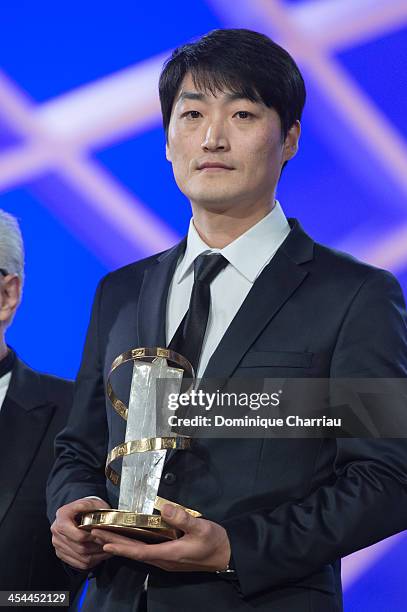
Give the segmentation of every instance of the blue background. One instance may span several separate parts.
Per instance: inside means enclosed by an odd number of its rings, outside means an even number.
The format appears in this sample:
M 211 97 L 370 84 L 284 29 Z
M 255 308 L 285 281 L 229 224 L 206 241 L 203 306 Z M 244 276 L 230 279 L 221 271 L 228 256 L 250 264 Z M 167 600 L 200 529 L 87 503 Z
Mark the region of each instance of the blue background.
M 32 114 L 44 104 L 133 65 L 165 52 L 214 28 L 235 25 L 238 20 L 226 2 L 176 0 L 172 2 L 137 3 L 122 0 L 115 3 L 92 0 L 54 3 L 50 0 L 24 1 L 3 5 L 0 17 L 0 70 L 20 95 L 26 96 Z M 98 230 L 98 240 L 91 240 L 92 212 L 85 204 L 70 215 L 60 211 L 69 211 L 74 197 L 69 189 L 61 187 L 58 172 L 49 170 L 34 178 L 18 178 L 0 189 L 0 206 L 19 218 L 26 246 L 26 281 L 23 301 L 7 340 L 32 367 L 62 376 L 74 377 L 78 367 L 95 287 L 100 278 L 114 266 L 106 245 L 120 252 L 120 236 L 110 233 L 108 223 Z M 277 194 L 287 215 L 298 217 L 305 228 L 314 238 L 335 247 L 345 247 L 359 257 L 368 252 L 386 236 L 391 236 L 407 223 L 406 194 L 401 181 L 377 161 L 377 152 L 362 143 L 331 105 L 324 87 L 314 81 L 306 62 L 298 58 L 308 86 L 309 97 L 304 116 L 300 154 L 286 168 Z M 88 148 L 82 155 L 102 168 L 179 237 L 186 231 L 190 215 L 189 204 L 174 184 L 171 168 L 164 156 L 164 139 L 158 116 L 150 126 L 114 141 Z M 405 63 L 407 55 L 407 34 L 405 20 L 387 30 L 327 51 L 324 55 L 342 70 L 405 145 L 406 131 L 405 113 L 407 98 Z M 404 537 L 359 576 L 345 592 L 346 610 L 377 612 L 405 609 L 407 556 Z M 2 105 L 0 88 L 0 177 L 3 162 L 19 147 L 24 148 L 29 138 L 25 132 L 7 119 L 7 109 Z M 405 248 L 406 255 L 388 264 L 407 290 L 407 252 Z M 236 10 L 245 5 L 238 25 L 252 27 L 251 3 L 238 0 Z M 136 240 L 117 265 L 148 254 L 147 248 L 139 249 Z M 285 8 L 294 8 L 302 2 L 284 2 Z

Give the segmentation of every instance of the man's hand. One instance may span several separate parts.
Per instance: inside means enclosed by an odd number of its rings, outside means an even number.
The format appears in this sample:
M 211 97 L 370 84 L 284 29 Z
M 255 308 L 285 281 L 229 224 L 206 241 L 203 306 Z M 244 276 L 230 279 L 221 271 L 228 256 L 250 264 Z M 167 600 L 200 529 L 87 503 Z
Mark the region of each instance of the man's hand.
M 229 540 L 225 529 L 220 525 L 205 519 L 195 518 L 180 508 L 167 504 L 163 508 L 162 515 L 166 522 L 172 526 L 183 531 L 184 535 L 177 540 L 156 544 L 146 544 L 99 528 L 92 530 L 92 534 L 104 543 L 103 550 L 108 553 L 147 563 L 168 571 L 199 571 L 212 572 L 225 569 L 230 561 L 231 551 Z
M 55 548 L 56 554 L 60 559 L 76 569 L 84 570 L 88 570 L 94 567 L 106 559 L 110 558 L 112 554 L 103 550 L 103 544 L 96 538 L 88 532 L 78 528 L 75 518 L 80 512 L 104 508 L 110 509 L 110 505 L 106 502 L 99 499 L 93 499 L 83 498 L 63 506 L 58 509 L 55 520 L 51 527 L 52 537 L 52 542 Z

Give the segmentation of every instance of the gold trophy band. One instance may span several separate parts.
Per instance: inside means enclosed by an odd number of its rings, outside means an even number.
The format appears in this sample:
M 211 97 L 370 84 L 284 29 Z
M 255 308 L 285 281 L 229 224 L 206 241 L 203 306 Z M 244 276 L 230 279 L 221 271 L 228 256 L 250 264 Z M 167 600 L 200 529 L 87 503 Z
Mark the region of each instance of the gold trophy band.
M 162 519 L 161 514 L 143 514 L 121 510 L 107 509 L 98 509 L 81 513 L 79 527 L 86 530 L 90 530 L 97 527 L 111 530 L 148 542 L 157 542 L 175 539 L 181 535 L 179 531 L 172 527 Z M 117 413 L 125 420 L 127 420 L 128 408 L 114 393 L 110 378 L 114 370 L 126 362 L 162 358 L 176 364 L 193 379 L 194 373 L 192 366 L 187 359 L 174 351 L 163 348 L 137 348 L 122 353 L 113 362 L 107 379 L 107 395 Z M 120 485 L 120 474 L 110 466 L 117 459 L 135 453 L 173 449 L 186 449 L 190 447 L 190 438 L 177 435 L 165 437 L 146 438 L 123 443 L 113 448 L 107 456 L 105 471 L 106 477 L 115 485 Z M 166 503 L 182 508 L 194 517 L 200 517 L 201 513 L 156 495 L 154 509 L 160 512 Z

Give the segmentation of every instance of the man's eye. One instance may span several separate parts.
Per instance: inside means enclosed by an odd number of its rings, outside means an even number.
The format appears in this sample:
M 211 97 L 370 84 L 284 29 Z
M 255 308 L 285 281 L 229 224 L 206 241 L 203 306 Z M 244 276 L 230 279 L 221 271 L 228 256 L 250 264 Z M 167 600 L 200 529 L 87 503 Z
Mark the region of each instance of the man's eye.
M 185 117 L 191 119 L 197 119 L 201 115 L 198 111 L 192 110 L 184 113 L 183 113 L 182 117 Z
M 239 111 L 235 114 L 241 119 L 245 119 L 252 118 L 253 116 L 253 114 L 247 111 Z

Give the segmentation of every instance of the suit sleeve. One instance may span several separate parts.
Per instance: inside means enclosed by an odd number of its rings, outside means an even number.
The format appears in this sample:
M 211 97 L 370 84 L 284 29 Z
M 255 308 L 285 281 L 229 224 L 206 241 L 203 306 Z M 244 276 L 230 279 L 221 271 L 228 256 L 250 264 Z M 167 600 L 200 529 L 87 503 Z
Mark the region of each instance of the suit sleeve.
M 53 522 L 58 508 L 77 499 L 87 496 L 96 496 L 106 499 L 107 495 L 105 484 L 104 466 L 107 453 L 107 444 L 108 430 L 106 416 L 103 374 L 99 344 L 99 313 L 104 280 L 97 287 L 80 368 L 75 386 L 73 405 L 67 425 L 57 437 L 55 443 L 56 460 L 49 476 L 47 484 L 47 500 L 49 521 Z
M 333 483 L 316 489 L 304 499 L 285 503 L 271 510 L 266 509 L 229 519 L 223 523 L 230 540 L 234 564 L 243 596 L 249 597 L 269 589 L 295 583 L 338 559 L 407 528 L 407 439 L 363 439 L 337 438 Z M 331 363 L 331 377 L 353 377 L 404 378 L 407 374 L 407 335 L 405 305 L 400 287 L 392 275 L 379 269 L 371 272 L 354 297 L 341 326 Z

